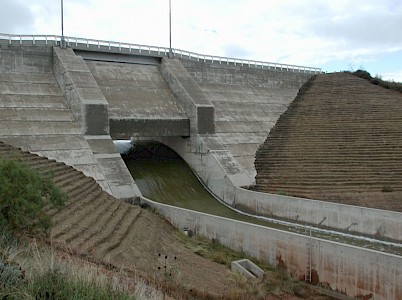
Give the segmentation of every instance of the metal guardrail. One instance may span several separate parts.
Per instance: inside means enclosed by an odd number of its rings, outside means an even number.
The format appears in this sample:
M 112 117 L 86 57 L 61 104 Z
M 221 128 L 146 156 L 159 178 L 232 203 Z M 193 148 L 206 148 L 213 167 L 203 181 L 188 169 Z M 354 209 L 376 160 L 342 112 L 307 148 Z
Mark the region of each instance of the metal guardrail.
M 74 49 L 82 49 L 93 50 L 131 54 L 138 54 L 161 57 L 167 57 L 169 54 L 169 48 L 163 47 L 117 42 L 92 39 L 72 37 L 64 37 L 66 45 Z M 282 70 L 301 73 L 322 73 L 321 68 L 285 64 L 252 60 L 216 56 L 200 54 L 188 51 L 177 49 L 172 49 L 173 57 L 220 64 L 245 66 L 266 69 Z M 0 33 L 0 41 L 6 41 L 7 44 L 12 45 L 60 45 L 62 37 L 57 35 L 22 35 L 6 34 Z

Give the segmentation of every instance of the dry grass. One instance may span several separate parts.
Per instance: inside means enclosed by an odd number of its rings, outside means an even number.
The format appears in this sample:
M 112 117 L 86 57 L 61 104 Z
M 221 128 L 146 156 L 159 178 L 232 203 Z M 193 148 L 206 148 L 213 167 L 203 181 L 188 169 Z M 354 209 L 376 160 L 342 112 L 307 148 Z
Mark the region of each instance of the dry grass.
M 111 271 L 83 259 L 77 258 L 47 245 L 33 238 L 17 237 L 3 230 L 0 234 L 0 287 L 0 298 L 9 297 L 6 299 L 39 299 L 57 293 L 57 299 L 111 299 L 162 299 L 162 294 L 143 280 L 130 274 L 123 270 L 117 270 Z

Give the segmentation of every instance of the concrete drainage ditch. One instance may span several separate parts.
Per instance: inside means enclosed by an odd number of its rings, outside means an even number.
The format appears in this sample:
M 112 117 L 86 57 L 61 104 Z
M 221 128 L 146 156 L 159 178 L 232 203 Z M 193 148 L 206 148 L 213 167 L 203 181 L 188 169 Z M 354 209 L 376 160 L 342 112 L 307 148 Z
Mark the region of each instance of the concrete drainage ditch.
M 264 271 L 248 259 L 242 259 L 235 261 L 231 262 L 231 267 L 232 271 L 239 273 L 243 275 L 248 278 L 262 278 L 264 274 Z

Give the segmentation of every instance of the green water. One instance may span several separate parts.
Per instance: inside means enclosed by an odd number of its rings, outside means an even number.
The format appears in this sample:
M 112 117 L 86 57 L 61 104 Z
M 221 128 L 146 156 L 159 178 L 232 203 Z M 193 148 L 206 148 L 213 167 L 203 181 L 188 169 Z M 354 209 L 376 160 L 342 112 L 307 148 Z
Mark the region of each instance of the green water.
M 128 168 L 140 190 L 146 198 L 162 203 L 219 216 L 271 227 L 280 229 L 289 230 L 289 227 L 278 224 L 270 223 L 240 214 L 222 204 L 218 201 L 206 190 L 183 160 L 176 159 L 154 160 L 132 160 L 127 163 Z
M 135 152 L 130 155 L 123 157 L 130 172 L 140 190 L 145 197 L 154 201 L 179 207 L 237 220 L 301 234 L 305 234 L 305 229 L 301 227 L 275 223 L 255 218 L 238 213 L 222 204 L 209 193 L 199 181 L 185 162 L 173 152 L 162 145 L 157 144 L 151 146 L 151 149 L 147 148 L 140 148 Z M 319 238 L 330 240 L 394 254 L 398 255 L 402 255 L 402 245 L 391 245 L 365 240 L 359 239 L 330 232 L 320 231 L 313 230 L 313 236 Z

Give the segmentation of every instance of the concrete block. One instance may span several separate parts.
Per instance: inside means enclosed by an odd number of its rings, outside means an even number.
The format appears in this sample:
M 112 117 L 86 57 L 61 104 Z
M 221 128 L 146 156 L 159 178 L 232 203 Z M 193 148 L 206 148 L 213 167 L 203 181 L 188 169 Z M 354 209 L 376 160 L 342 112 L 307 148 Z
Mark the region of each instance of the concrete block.
M 93 153 L 96 155 L 97 154 L 118 154 L 115 146 L 109 135 L 105 136 L 94 135 L 92 136 L 85 136 L 85 139 L 91 148 Z
M 264 274 L 264 271 L 248 259 L 241 259 L 243 260 L 239 260 L 231 262 L 231 270 L 233 271 L 241 274 L 248 278 L 262 278 Z
M 105 135 L 109 134 L 109 125 L 107 105 L 101 104 L 81 104 L 83 105 L 82 109 L 84 114 L 84 133 L 87 135 Z
M 110 119 L 110 134 L 113 139 L 129 139 L 133 137 L 144 137 L 173 136 L 190 136 L 189 120 L 185 118 L 153 119 L 116 119 L 112 118 L 114 119 Z

